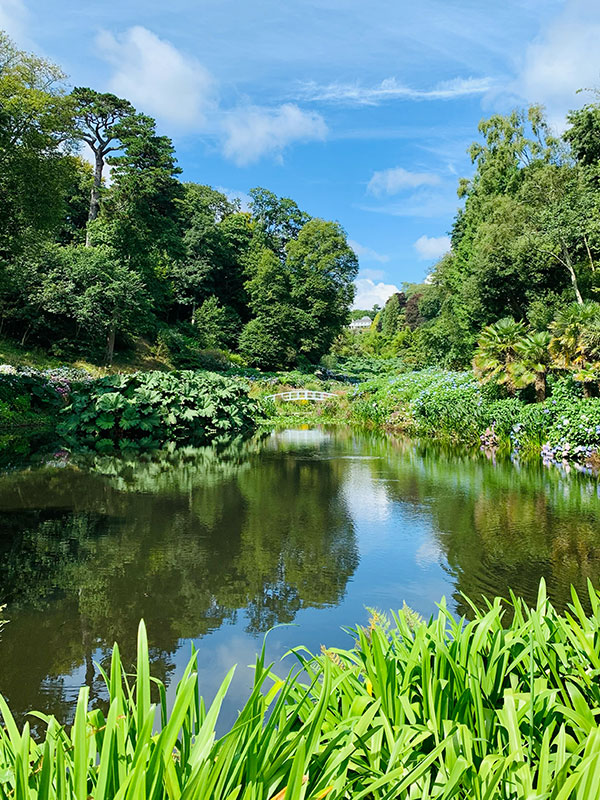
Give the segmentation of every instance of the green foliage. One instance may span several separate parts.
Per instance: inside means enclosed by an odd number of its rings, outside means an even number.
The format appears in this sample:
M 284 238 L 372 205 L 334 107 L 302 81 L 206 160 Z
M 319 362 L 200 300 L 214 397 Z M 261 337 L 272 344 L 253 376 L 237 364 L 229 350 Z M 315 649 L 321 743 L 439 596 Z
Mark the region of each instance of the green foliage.
M 569 302 L 590 300 L 599 289 L 596 263 L 600 255 L 600 198 L 597 168 L 598 103 L 568 115 L 572 126 L 562 142 L 550 133 L 541 109 L 534 106 L 527 111 L 493 116 L 479 124 L 481 139 L 469 149 L 475 168 L 473 177 L 459 183 L 459 194 L 466 202 L 458 213 L 451 233 L 452 249 L 435 267 L 429 285 L 410 296 L 405 313 L 406 324 L 420 332 L 420 353 L 433 355 L 438 364 L 464 366 L 471 360 L 473 343 L 480 329 L 508 316 L 543 331 L 557 311 Z
M 405 429 L 414 433 L 446 436 L 474 443 L 485 426 L 489 417 L 485 391 L 470 373 L 446 372 L 432 369 L 366 382 L 356 388 L 352 405 L 353 414 L 356 418 Z
M 241 203 L 208 186 L 181 183 L 172 140 L 157 133 L 154 119 L 139 113 L 127 99 L 81 86 L 66 94 L 61 71 L 41 58 L 19 51 L 5 35 L 0 36 L 0 312 L 4 334 L 25 344 L 28 340 L 66 358 L 84 355 L 112 365 L 115 349 L 130 347 L 133 337 L 145 337 L 151 347 L 162 329 L 174 327 L 174 360 L 187 367 L 212 363 L 196 351 L 236 350 L 243 327 L 251 323 L 244 338 L 243 357 L 268 368 L 293 365 L 306 360 L 316 363 L 347 323 L 357 261 L 339 224 L 311 218 L 292 200 L 260 188 L 251 189 L 251 212 L 241 210 Z M 181 339 L 190 333 L 179 326 L 193 322 L 197 347 Z M 93 168 L 74 155 L 82 149 L 92 150 Z M 106 165 L 111 167 L 110 185 L 105 184 Z M 179 359 L 176 351 L 190 351 Z
M 272 249 L 282 257 L 287 244 L 298 236 L 305 224 L 309 222 L 310 216 L 305 212 L 300 210 L 296 203 L 291 198 L 278 197 L 272 192 L 261 187 L 257 187 L 250 190 L 251 204 L 251 211 Z
M 581 304 L 572 304 L 560 310 L 550 327 L 552 337 L 550 343 L 550 352 L 558 366 L 572 371 L 576 380 L 580 380 L 589 391 L 589 384 L 597 383 L 600 378 L 600 303 L 588 302 Z
M 160 330 L 157 336 L 157 346 L 160 351 L 166 349 L 171 364 L 178 369 L 190 369 L 216 371 L 221 372 L 230 369 L 233 363 L 232 355 L 224 350 L 203 346 L 206 340 L 198 330 L 196 326 L 188 323 L 180 323 L 176 326 L 165 327 Z
M 205 300 L 194 315 L 194 324 L 197 329 L 197 334 L 204 347 L 216 349 L 231 346 L 236 343 L 239 334 L 240 322 L 239 317 L 233 309 L 221 305 L 214 295 Z
M 243 329 L 239 342 L 239 349 L 242 356 L 247 362 L 261 369 L 270 370 L 291 365 L 296 361 L 297 353 L 293 344 L 293 339 L 295 331 L 293 321 L 282 306 L 273 309 L 272 315 L 261 315 L 251 320 Z
M 388 300 L 381 314 L 380 321 L 381 332 L 384 337 L 392 337 L 397 333 L 401 323 L 401 315 L 405 308 L 408 308 L 408 303 L 404 292 L 396 292 Z
M 251 277 L 247 284 L 251 307 L 256 315 L 245 327 L 240 338 L 240 352 L 249 363 L 264 369 L 280 368 L 296 363 L 303 358 L 314 363 L 327 353 L 336 337 L 349 321 L 348 309 L 354 294 L 353 280 L 358 270 L 358 263 L 355 255 L 347 243 L 345 234 L 338 224 L 313 218 L 301 228 L 296 239 L 287 241 L 285 261 L 270 250 L 263 249 L 252 268 Z
M 541 402 L 546 397 L 546 377 L 551 365 L 551 356 L 549 348 L 551 337 L 548 331 L 528 331 L 524 324 L 511 318 L 504 318 L 493 324 L 486 326 L 481 332 L 473 361 L 475 373 L 484 383 L 491 381 L 505 385 L 510 394 L 514 394 L 516 389 L 534 385 L 536 392 L 536 399 Z
M 476 375 L 480 377 L 485 382 L 492 380 L 506 384 L 510 391 L 514 391 L 515 386 L 513 372 L 511 368 L 517 353 L 516 348 L 526 331 L 525 326 L 511 318 L 503 318 L 497 322 L 484 328 L 479 337 L 478 347 L 473 363 Z
M 74 395 L 65 420 L 59 427 L 59 432 L 74 443 L 93 448 L 101 452 L 110 451 L 117 447 L 122 450 L 158 447 L 168 441 L 198 444 L 222 440 L 252 430 L 260 413 L 256 403 L 248 397 L 246 384 L 238 380 L 209 373 L 183 371 L 170 373 L 152 372 L 103 378 L 90 383 L 86 389 Z
M 86 342 L 88 351 L 100 350 L 103 355 L 111 331 L 125 337 L 144 327 L 149 309 L 149 299 L 141 276 L 119 259 L 115 251 L 107 246 L 87 247 L 80 245 L 48 249 L 37 299 L 41 313 L 37 323 L 39 327 L 45 326 L 47 338 L 51 338 L 50 330 L 66 341 L 78 338 Z
M 71 124 L 62 81 L 65 77 L 59 68 L 42 58 L 18 50 L 4 32 L 0 31 L 0 261 L 16 257 L 59 228 L 66 205 L 66 196 L 74 165 L 69 153 L 71 141 Z
M 600 399 L 583 399 L 581 387 L 570 377 L 551 380 L 551 396 L 542 403 L 527 403 L 521 398 L 499 398 L 499 388 L 493 384 L 483 386 L 469 373 L 444 372 L 436 369 L 405 373 L 399 376 L 378 379 L 361 383 L 351 396 L 350 415 L 352 419 L 381 426 L 392 427 L 417 435 L 451 439 L 474 445 L 480 442 L 485 447 L 507 446 L 516 454 L 541 455 L 546 462 L 572 461 L 584 464 L 600 449 Z
M 548 601 L 542 581 L 535 609 L 513 596 L 509 605 L 497 598 L 482 611 L 474 610 L 473 621 L 455 620 L 442 601 L 437 617 L 425 622 L 405 606 L 392 619 L 374 612 L 367 628 L 355 628 L 353 650 L 325 648 L 315 657 L 300 647 L 294 651 L 300 665 L 282 681 L 265 662 L 264 649 L 256 659 L 253 688 L 231 728 L 222 738 L 214 735 L 219 713 L 234 673 L 229 671 L 209 708 L 199 695 L 197 654 L 193 653 L 168 711 L 166 685 L 151 676 L 148 643 L 143 622 L 138 631 L 137 666 L 133 676 L 125 673 L 118 646 L 114 646 L 110 668 L 104 676 L 108 698 L 107 708 L 90 708 L 88 687 L 81 688 L 73 725 L 69 731 L 55 717 L 37 714 L 46 728 L 41 740 L 31 736 L 28 722 L 20 731 L 5 700 L 0 698 L 4 727 L 0 728 L 0 774 L 6 796 L 59 798 L 168 798 L 175 787 L 179 796 L 249 800 L 386 797 L 429 800 L 474 797 L 570 797 L 587 800 L 597 796 L 597 765 L 600 754 L 600 733 L 594 712 L 599 701 L 595 674 L 600 666 L 594 642 L 600 627 L 600 600 L 590 583 L 588 616 L 574 591 L 568 614 L 559 615 Z
M 292 277 L 292 300 L 304 313 L 302 337 L 300 351 L 310 359 L 327 351 L 340 328 L 348 322 L 348 308 L 354 296 L 353 280 L 358 272 L 358 262 L 346 239 L 346 235 L 339 224 L 314 218 L 302 228 L 297 239 L 290 242 L 287 248 L 287 264 Z

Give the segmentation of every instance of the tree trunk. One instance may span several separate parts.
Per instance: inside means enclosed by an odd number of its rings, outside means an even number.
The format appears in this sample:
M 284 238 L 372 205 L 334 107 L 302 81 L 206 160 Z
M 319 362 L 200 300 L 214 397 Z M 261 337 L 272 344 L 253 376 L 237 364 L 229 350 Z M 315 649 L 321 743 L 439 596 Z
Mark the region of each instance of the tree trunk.
M 113 319 L 111 322 L 107 338 L 106 361 L 107 366 L 112 365 L 114 353 L 115 340 L 116 332 L 116 321 Z
M 563 242 L 563 249 L 564 261 L 566 265 L 570 275 L 572 285 L 575 293 L 576 299 L 578 304 L 583 305 L 583 301 L 578 285 L 576 274 L 573 267 L 566 245 Z
M 32 326 L 31 322 L 27 327 L 22 337 L 21 342 L 20 341 L 21 346 L 24 346 Z
M 100 192 L 104 162 L 103 152 L 99 149 L 95 151 L 95 164 L 93 185 L 91 190 L 88 220 L 88 228 L 86 232 L 86 247 L 90 247 L 89 227 L 89 223 L 93 222 L 98 216 L 100 207 Z
M 536 398 L 536 402 L 543 402 L 546 398 L 546 377 L 545 373 L 536 373 L 535 382 L 534 384 L 535 388 Z

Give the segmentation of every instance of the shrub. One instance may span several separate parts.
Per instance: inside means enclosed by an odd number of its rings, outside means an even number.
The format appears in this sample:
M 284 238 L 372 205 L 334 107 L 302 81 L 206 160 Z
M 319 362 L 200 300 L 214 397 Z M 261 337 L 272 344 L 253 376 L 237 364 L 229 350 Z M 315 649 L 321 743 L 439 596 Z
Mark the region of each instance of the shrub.
M 475 443 L 488 422 L 486 392 L 470 373 L 449 372 L 429 369 L 371 381 L 359 385 L 353 394 L 352 413 L 356 419 L 396 426 L 418 434 L 433 433 L 461 439 Z
M 9 365 L 0 365 L 0 427 L 10 428 L 34 425 L 38 422 L 46 423 L 49 414 L 54 414 L 65 405 L 74 387 L 80 386 L 90 379 L 88 374 L 81 370 L 69 368 L 62 368 L 42 371 L 29 368 L 16 368 Z
M 547 442 L 543 452 L 544 459 L 548 461 L 557 461 L 564 460 L 585 461 L 597 451 L 600 446 L 600 399 L 580 399 L 564 400 L 552 408 L 552 423 L 549 429 Z
M 514 427 L 519 422 L 524 406 L 519 400 L 512 398 L 497 400 L 486 404 L 481 416 L 486 415 L 489 427 L 492 427 L 498 436 L 505 439 L 509 438 Z
M 547 438 L 552 421 L 552 414 L 548 404 L 534 403 L 522 406 L 518 418 L 510 433 L 513 452 L 518 453 L 533 453 L 538 454 Z
M 351 417 L 359 421 L 386 426 L 393 426 L 413 434 L 452 438 L 471 445 L 479 441 L 485 448 L 510 443 L 514 453 L 541 451 L 545 461 L 575 461 L 586 463 L 600 448 L 600 398 L 583 398 L 582 387 L 570 376 L 550 381 L 552 396 L 543 403 L 526 403 L 516 398 L 498 398 L 499 387 L 492 384 L 481 386 L 470 373 L 463 373 L 429 369 L 360 383 L 351 395 Z
M 67 417 L 58 430 L 70 440 L 101 451 L 110 451 L 117 445 L 120 449 L 157 447 L 167 441 L 201 444 L 230 437 L 253 429 L 259 413 L 258 404 L 248 397 L 247 385 L 239 380 L 209 373 L 182 371 L 171 373 L 153 372 L 113 376 L 95 381 L 86 390 L 74 395 Z

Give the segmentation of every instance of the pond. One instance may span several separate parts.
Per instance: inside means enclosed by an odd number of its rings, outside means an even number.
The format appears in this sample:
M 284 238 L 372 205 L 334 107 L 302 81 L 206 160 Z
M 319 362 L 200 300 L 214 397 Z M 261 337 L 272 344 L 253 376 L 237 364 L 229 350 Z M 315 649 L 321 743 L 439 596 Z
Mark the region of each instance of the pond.
M 224 717 L 232 718 L 252 679 L 250 666 L 267 630 L 267 655 L 276 661 L 292 646 L 347 646 L 351 641 L 341 627 L 367 622 L 368 608 L 397 609 L 404 603 L 428 616 L 444 594 L 453 612 L 470 614 L 462 592 L 475 599 L 516 591 L 533 603 L 540 577 L 546 577 L 550 597 L 561 608 L 568 602 L 571 583 L 584 593 L 587 579 L 600 579 L 600 505 L 597 481 L 585 476 L 563 474 L 557 470 L 488 460 L 485 456 L 343 428 L 282 430 L 223 448 L 183 449 L 135 459 L 103 457 L 74 458 L 60 452 L 0 476 L 0 603 L 8 603 L 0 647 L 0 691 L 18 715 L 34 707 L 69 720 L 79 685 L 87 681 L 93 698 L 103 696 L 96 663 L 105 664 L 114 640 L 120 641 L 126 664 L 134 663 L 136 625 L 144 617 L 148 628 L 154 674 L 173 686 L 184 669 L 192 643 L 199 649 L 201 690 L 209 698 L 232 663 L 239 665 Z

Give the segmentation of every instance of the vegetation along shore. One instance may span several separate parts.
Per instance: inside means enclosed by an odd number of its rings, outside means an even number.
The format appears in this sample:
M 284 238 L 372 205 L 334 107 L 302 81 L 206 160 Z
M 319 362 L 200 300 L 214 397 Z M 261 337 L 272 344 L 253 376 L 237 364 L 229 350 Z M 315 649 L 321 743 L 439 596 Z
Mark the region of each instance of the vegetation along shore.
M 389 619 L 374 611 L 368 625 L 348 631 L 353 640 L 349 649 L 323 648 L 316 656 L 299 647 L 288 658 L 288 667 L 269 665 L 261 652 L 254 667 L 254 686 L 230 730 L 218 737 L 214 729 L 234 671 L 226 676 L 210 706 L 198 694 L 197 656 L 193 654 L 169 708 L 165 684 L 152 678 L 144 623 L 138 633 L 137 665 L 132 675 L 122 662 L 115 644 L 109 671 L 104 675 L 107 703 L 88 709 L 89 687 L 81 688 L 71 732 L 52 716 L 36 715 L 45 730 L 41 738 L 31 736 L 29 721 L 20 729 L 0 696 L 4 727 L 0 729 L 0 795 L 4 798 L 136 798 L 234 798 L 242 800 L 342 799 L 543 797 L 597 799 L 600 738 L 596 721 L 598 653 L 594 641 L 600 625 L 600 599 L 591 585 L 586 603 L 592 604 L 589 616 L 574 593 L 569 613 L 560 616 L 548 602 L 542 582 L 536 607 L 531 610 L 514 596 L 508 605 L 497 599 L 467 622 L 456 620 L 442 602 L 438 615 L 426 622 L 406 606 Z

